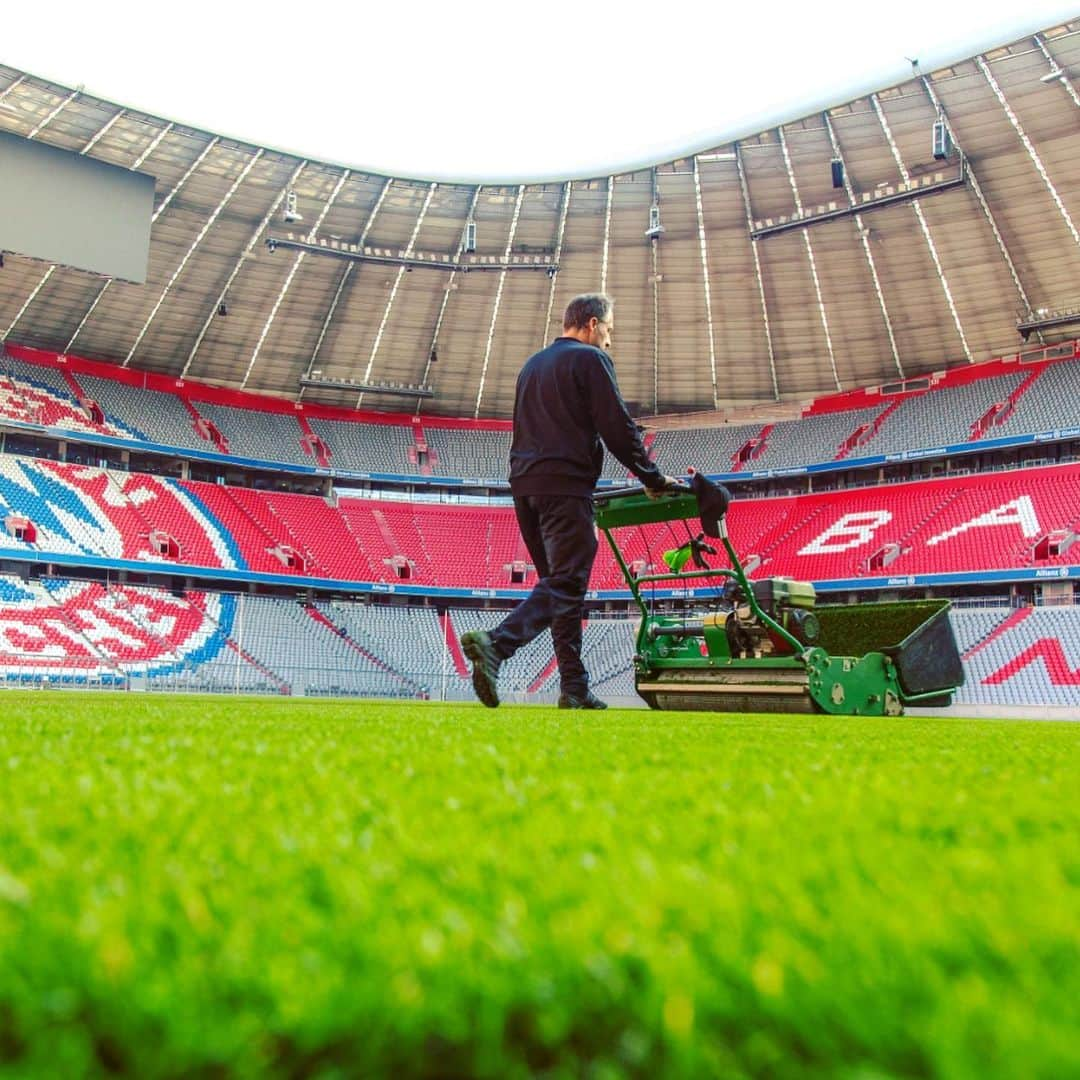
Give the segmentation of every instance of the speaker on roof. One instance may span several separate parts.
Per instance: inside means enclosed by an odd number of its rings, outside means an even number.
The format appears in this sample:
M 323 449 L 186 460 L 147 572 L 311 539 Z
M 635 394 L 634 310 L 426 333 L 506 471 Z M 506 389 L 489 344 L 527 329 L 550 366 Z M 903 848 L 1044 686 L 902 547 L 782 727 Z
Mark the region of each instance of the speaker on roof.
M 952 150 L 952 141 L 947 127 L 943 120 L 938 120 L 933 124 L 932 145 L 933 158 L 940 161 L 948 158 Z
M 463 248 L 465 253 L 475 253 L 476 249 L 476 223 L 473 221 L 468 221 L 465 226 L 464 243 Z
M 838 157 L 830 160 L 831 171 L 832 187 L 838 189 L 844 187 L 844 165 L 842 160 Z

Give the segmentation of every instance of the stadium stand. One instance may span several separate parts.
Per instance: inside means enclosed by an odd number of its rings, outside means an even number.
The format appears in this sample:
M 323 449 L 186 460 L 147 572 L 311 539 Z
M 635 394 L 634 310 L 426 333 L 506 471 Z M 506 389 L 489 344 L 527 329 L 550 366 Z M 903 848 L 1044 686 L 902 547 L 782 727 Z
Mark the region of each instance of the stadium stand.
M 237 645 L 266 671 L 273 672 L 295 694 L 345 696 L 357 695 L 400 696 L 401 680 L 325 620 L 315 617 L 306 604 L 276 598 L 245 596 L 240 600 L 233 635 Z
M 583 636 L 582 657 L 590 676 L 591 689 L 601 696 L 632 698 L 635 694 L 633 677 L 632 662 L 637 622 L 623 619 L 605 620 L 590 619 L 586 624 Z
M 510 507 L 264 492 L 4 453 L 0 458 L 0 506 L 8 551 L 243 570 L 253 573 L 466 590 L 529 587 L 535 579 Z M 471 697 L 467 669 L 445 636 L 493 622 L 497 614 L 462 608 L 441 619 L 432 609 L 394 608 L 343 601 L 311 603 L 50 579 L 39 582 L 0 577 L 5 681 L 271 693 Z M 1064 568 L 1080 563 L 1080 466 L 1066 465 L 948 478 L 794 496 L 739 499 L 730 523 L 734 542 L 760 576 L 782 575 L 823 582 L 917 575 Z M 418 475 L 505 478 L 510 432 L 464 425 L 373 423 L 236 408 L 83 372 L 69 379 L 65 371 L 6 355 L 0 379 L 0 414 L 16 421 L 173 446 L 312 465 L 314 458 L 301 443 L 306 432 L 321 438 L 335 466 Z M 1075 422 L 1080 363 L 1065 360 L 776 423 L 657 431 L 652 451 L 666 471 L 680 473 L 691 463 L 716 471 L 796 467 L 807 459 L 1060 428 Z M 1080 615 L 1071 609 L 957 609 L 953 619 L 969 671 L 969 685 L 957 699 L 973 705 L 1032 702 L 1072 707 L 1080 693 Z M 585 650 L 598 693 L 632 697 L 632 626 L 624 620 L 592 620 L 586 629 Z M 554 700 L 559 684 L 545 637 L 507 666 L 507 700 Z M 636 530 L 625 539 L 627 557 L 641 569 L 658 567 L 663 551 L 684 541 L 679 525 Z M 590 587 L 622 590 L 622 575 L 602 544 Z M 603 475 L 624 480 L 622 466 L 609 457 Z M 201 416 L 223 437 L 217 443 L 199 432 Z M 102 410 L 99 424 L 87 410 L 87 400 Z
M 122 438 L 143 437 L 140 432 L 128 428 L 116 418 L 101 412 L 95 417 L 79 399 L 62 372 L 45 366 L 26 362 L 4 350 L 0 355 L 0 415 L 12 420 L 68 431 L 74 431 Z
M 862 409 L 804 417 L 800 420 L 782 421 L 772 426 L 759 451 L 754 457 L 750 465 L 752 469 L 791 468 L 803 465 L 811 461 L 831 461 L 838 456 L 843 446 L 844 440 L 865 424 L 871 424 L 881 409 Z
M 375 604 L 360 605 L 353 602 L 333 601 L 317 603 L 315 608 L 345 635 L 381 663 L 392 677 L 396 677 L 401 685 L 414 688 L 416 692 L 434 694 L 433 683 L 443 679 L 455 681 L 460 679 L 448 649 L 443 627 L 434 608 L 398 608 Z
M 866 455 L 891 453 L 908 449 L 960 444 L 971 440 L 973 426 L 992 405 L 1007 398 L 1025 379 L 1027 372 L 1018 373 L 981 379 L 955 387 L 944 387 L 911 397 L 901 402 L 880 427 L 860 448 L 860 453 Z
M 446 477 L 485 478 L 504 482 L 507 476 L 511 436 L 509 430 L 459 429 L 425 424 L 424 434 L 434 455 L 433 474 Z
M 415 445 L 411 428 L 396 423 L 380 424 L 369 424 L 312 417 L 308 419 L 311 428 L 331 450 L 335 467 L 364 473 L 409 474 L 420 475 L 415 459 Z
M 1064 362 L 1047 365 L 1031 388 L 1015 404 L 1010 414 L 987 433 L 997 437 L 1047 431 L 1079 425 L 1078 404 L 1080 400 L 1080 362 Z
M 196 431 L 195 418 L 176 395 L 136 387 L 111 379 L 90 375 L 80 375 L 80 383 L 108 415 L 115 418 L 141 438 L 167 446 L 204 451 L 215 449 L 211 440 Z
M 225 441 L 231 454 L 252 459 L 308 465 L 316 464 L 313 455 L 304 450 L 302 443 L 303 432 L 295 416 L 252 409 L 242 409 L 198 400 L 193 403 L 199 414 L 214 425 Z
M 48 578 L 36 582 L 0 574 L 0 667 L 5 685 L 115 685 L 154 690 L 466 699 L 472 695 L 467 674 L 455 661 L 450 647 L 457 634 L 496 622 L 498 612 L 453 608 L 445 624 L 431 607 L 396 607 L 341 601 L 307 604 L 291 599 L 184 592 Z M 964 658 L 966 683 L 957 696 L 957 704 L 1020 705 L 1038 702 L 1065 708 L 1080 707 L 1080 607 L 980 607 L 954 609 L 950 615 Z M 584 626 L 583 653 L 596 692 L 611 699 L 633 699 L 631 661 L 636 623 L 627 618 L 591 619 Z M 553 701 L 559 689 L 546 634 L 506 663 L 499 685 L 507 701 Z
M 0 510 L 6 523 L 6 549 L 157 562 L 196 567 L 242 567 L 254 572 L 351 581 L 410 582 L 450 588 L 530 587 L 532 570 L 511 508 L 341 497 L 334 506 L 321 496 L 279 493 L 0 455 Z M 1077 565 L 1080 553 L 1080 465 L 1064 465 L 982 475 L 977 485 L 962 477 L 781 497 L 737 500 L 729 523 L 735 547 L 758 567 L 755 573 L 819 581 L 914 574 Z M 672 523 L 629 532 L 625 540 L 628 560 L 656 567 L 664 550 L 685 542 L 686 525 Z M 602 544 L 591 584 L 596 589 L 623 588 L 616 563 Z M 19 520 L 33 527 L 18 534 Z
M 738 451 L 761 432 L 761 425 L 726 425 L 722 427 L 657 430 L 653 447 L 654 458 L 665 472 L 671 475 L 681 475 L 691 466 L 707 472 L 733 472 Z
M 223 528 L 242 554 L 243 564 L 253 572 L 274 573 L 287 572 L 290 568 L 285 558 L 270 553 L 287 542 L 285 533 L 269 533 L 240 506 L 224 486 L 195 481 L 184 481 L 183 488 L 193 494 Z M 300 568 L 296 566 L 292 568 L 299 572 Z
M 966 683 L 957 696 L 959 704 L 1024 705 L 1034 702 L 1072 708 L 1080 706 L 1080 609 L 1072 607 L 1039 607 L 1012 611 L 1006 608 L 976 614 L 966 611 L 954 612 L 953 623 L 962 628 L 968 620 L 980 619 L 980 623 L 990 615 L 998 617 L 998 632 L 985 635 L 978 646 L 969 650 L 965 657 Z M 961 629 L 958 633 L 959 641 L 966 632 Z
M 102 434 L 188 450 L 211 451 L 255 460 L 355 472 L 506 482 L 510 429 L 439 423 L 414 424 L 407 415 L 371 421 L 371 414 L 320 416 L 318 406 L 305 406 L 305 413 L 282 413 L 279 401 L 261 408 L 259 395 L 243 395 L 243 406 L 222 390 L 220 400 L 210 400 L 214 388 L 177 384 L 176 392 L 140 387 L 105 374 L 108 366 L 70 359 L 72 372 L 48 365 L 34 350 L 19 350 L 26 356 L 3 355 L 7 378 L 0 374 L 0 415 L 24 423 Z M 987 370 L 956 369 L 940 382 L 910 393 L 872 394 L 868 391 L 816 400 L 800 420 L 657 431 L 651 437 L 653 454 L 667 472 L 682 473 L 689 464 L 711 473 L 798 468 L 808 464 L 970 442 L 974 439 L 1031 434 L 1073 426 L 1080 420 L 1072 403 L 1080 380 L 1080 362 L 1070 357 L 1018 366 L 999 361 L 981 366 Z M 619 482 L 628 475 L 622 465 L 607 455 L 601 476 Z M 73 385 L 102 410 L 101 423 L 91 418 L 73 390 Z M 322 441 L 325 457 L 304 441 L 308 433 Z

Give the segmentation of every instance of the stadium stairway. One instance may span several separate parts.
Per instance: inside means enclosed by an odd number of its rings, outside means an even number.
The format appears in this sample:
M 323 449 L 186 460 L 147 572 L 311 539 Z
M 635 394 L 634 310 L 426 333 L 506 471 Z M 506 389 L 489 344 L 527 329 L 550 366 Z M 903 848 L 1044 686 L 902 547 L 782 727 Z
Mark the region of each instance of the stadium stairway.
M 306 453 L 310 451 L 319 466 L 325 468 L 330 467 L 332 455 L 332 451 L 312 429 L 306 417 L 301 413 L 297 413 L 297 420 L 303 433 L 302 446 Z
M 1000 637 L 1008 633 L 1027 619 L 1030 615 L 1033 609 L 1029 607 L 1024 607 L 1013 610 L 1001 620 L 990 625 L 987 631 L 965 649 L 962 656 L 963 661 L 967 662 L 979 652 L 992 644 Z
M 841 445 L 834 459 L 838 461 L 849 457 L 856 448 L 860 448 L 874 438 L 882 426 L 901 403 L 901 398 L 894 398 L 888 405 L 874 416 L 872 420 L 860 424 Z
M 336 635 L 368 662 L 400 682 L 411 694 L 415 694 L 421 689 L 418 684 L 392 666 L 355 639 L 347 627 L 339 625 L 317 606 L 310 603 L 304 606 L 307 613 L 314 621 Z
M 972 425 L 969 441 L 976 441 L 994 436 L 993 429 L 1006 423 L 1015 410 L 1020 400 L 1034 385 L 1045 369 L 1039 368 L 1030 373 L 1020 384 L 1011 391 L 1003 402 L 995 404 Z
M 462 651 L 459 640 L 460 636 L 453 623 L 451 612 L 447 609 L 439 618 L 444 640 L 447 644 L 451 656 L 453 660 L 454 668 L 460 678 L 467 679 L 470 675 L 470 669 Z

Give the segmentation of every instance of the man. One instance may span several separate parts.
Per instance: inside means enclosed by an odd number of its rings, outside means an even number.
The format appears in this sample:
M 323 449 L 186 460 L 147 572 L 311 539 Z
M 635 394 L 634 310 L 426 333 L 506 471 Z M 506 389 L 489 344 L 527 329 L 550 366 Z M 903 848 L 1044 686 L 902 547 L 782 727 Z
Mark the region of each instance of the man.
M 488 707 L 498 707 L 497 680 L 500 664 L 550 626 L 561 681 L 560 708 L 604 709 L 606 704 L 590 692 L 581 654 L 584 599 L 597 548 L 592 496 L 603 465 L 603 445 L 641 480 L 650 494 L 658 494 L 674 483 L 649 460 L 639 432 L 620 395 L 608 350 L 613 330 L 613 301 L 603 293 L 575 296 L 565 311 L 562 336 L 527 361 L 517 379 L 510 461 L 510 482 L 519 528 L 540 579 L 530 594 L 494 630 L 463 633 L 460 644 L 473 666 L 473 685 L 478 698 Z

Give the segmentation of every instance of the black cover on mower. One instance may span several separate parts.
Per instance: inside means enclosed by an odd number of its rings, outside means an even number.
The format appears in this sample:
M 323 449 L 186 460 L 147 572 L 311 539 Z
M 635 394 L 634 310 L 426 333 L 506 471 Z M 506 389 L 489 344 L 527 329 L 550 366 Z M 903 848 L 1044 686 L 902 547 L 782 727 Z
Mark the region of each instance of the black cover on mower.
M 725 515 L 731 500 L 730 492 L 722 485 L 711 481 L 698 471 L 691 478 L 691 488 L 697 500 L 701 525 L 706 535 L 718 539 L 721 535 L 719 526 Z

